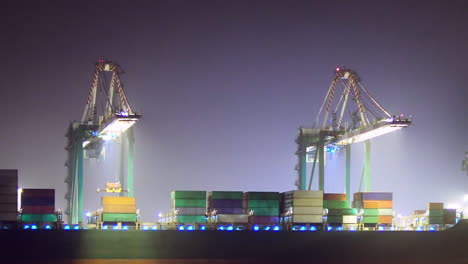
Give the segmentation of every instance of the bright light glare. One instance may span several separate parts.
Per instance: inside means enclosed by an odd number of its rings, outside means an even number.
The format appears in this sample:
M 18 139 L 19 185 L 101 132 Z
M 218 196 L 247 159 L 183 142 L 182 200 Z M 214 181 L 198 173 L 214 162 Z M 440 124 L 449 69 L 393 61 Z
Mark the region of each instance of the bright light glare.
M 265 226 L 264 229 L 266 231 L 268 231 L 272 228 L 269 226 Z
M 126 225 L 122 227 L 122 230 L 128 230 L 128 225 L 127 227 Z
M 224 226 L 221 225 L 217 227 L 217 230 L 221 231 L 225 230 Z
M 114 225 L 113 228 L 113 230 L 118 230 L 119 229 L 118 225 Z
M 459 210 L 461 209 L 461 205 L 456 203 L 449 203 L 446 208 L 447 209 L 454 209 Z
M 79 230 L 80 229 L 79 225 L 74 225 L 73 229 L 75 230 Z
M 157 226 L 153 226 L 152 229 L 153 230 L 157 230 L 158 229 Z
M 149 230 L 149 227 L 147 226 L 143 226 L 142 230 Z
M 186 229 L 188 231 L 193 231 L 194 230 L 194 226 L 192 225 L 188 225 Z
M 36 225 L 32 225 L 31 228 L 32 230 L 36 230 L 37 228 L 37 226 Z
M 314 226 L 311 226 L 310 229 L 310 231 L 315 231 L 318 229 Z
M 47 226 L 46 224 L 44 228 L 48 230 L 51 229 L 51 226 L 47 224 Z
M 408 126 L 408 124 L 392 124 L 385 121 L 373 125 L 364 127 L 345 134 L 339 138 L 336 144 L 339 145 L 347 145 L 364 141 L 373 138 L 395 131 Z
M 178 228 L 179 231 L 181 231 L 185 230 L 185 227 L 183 225 L 179 225 Z
M 70 225 L 65 225 L 64 228 L 65 230 L 69 230 L 70 229 Z
M 275 227 L 274 225 L 273 231 L 280 231 L 280 226 L 276 225 Z
M 29 225 L 25 225 L 24 224 L 23 229 L 29 229 Z
M 306 226 L 302 226 L 298 229 L 301 231 L 306 231 L 307 227 L 306 229 Z
M 206 230 L 206 226 L 203 225 L 199 227 L 199 230 L 203 230 L 202 231 Z
M 332 231 L 333 229 L 333 227 L 329 226 L 327 226 L 327 231 Z
M 139 119 L 134 117 L 115 117 L 111 122 L 107 124 L 103 130 L 100 133 L 101 136 L 110 136 L 108 135 L 115 137 L 115 136 L 119 136 L 122 134 L 136 123 Z
M 260 229 L 261 228 L 257 225 L 254 225 L 253 227 L 253 231 L 259 231 Z

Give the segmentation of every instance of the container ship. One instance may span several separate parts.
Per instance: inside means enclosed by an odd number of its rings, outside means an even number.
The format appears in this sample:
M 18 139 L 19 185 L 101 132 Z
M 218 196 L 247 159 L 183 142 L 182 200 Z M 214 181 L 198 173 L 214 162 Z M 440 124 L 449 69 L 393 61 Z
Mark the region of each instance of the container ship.
M 169 212 L 160 215 L 158 221 L 150 223 L 141 222 L 134 197 L 114 196 L 106 195 L 101 198 L 101 208 L 86 216 L 86 221 L 78 224 L 65 223 L 60 210 L 55 210 L 55 191 L 50 189 L 18 189 L 17 170 L 1 170 L 2 180 L 0 186 L 0 219 L 3 263 L 311 263 L 447 263 L 468 263 L 468 252 L 464 243 L 468 235 L 468 223 L 460 217 L 455 210 L 444 208 L 443 203 L 428 203 L 428 210 L 416 210 L 414 215 L 402 218 L 394 217 L 393 206 L 393 194 L 388 192 L 359 192 L 354 194 L 352 201 L 345 194 L 298 190 L 282 192 L 202 191 L 172 191 L 171 196 L 171 208 Z

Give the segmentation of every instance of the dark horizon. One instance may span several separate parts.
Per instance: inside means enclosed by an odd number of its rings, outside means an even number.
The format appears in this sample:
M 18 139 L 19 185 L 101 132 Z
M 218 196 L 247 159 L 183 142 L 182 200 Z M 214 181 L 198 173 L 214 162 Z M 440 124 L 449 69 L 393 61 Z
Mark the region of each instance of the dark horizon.
M 132 6 L 124 2 L 80 3 L 74 6 L 58 2 L 9 4 L 3 9 L 0 26 L 3 32 L 1 94 L 5 105 L 0 145 L 0 169 L 19 169 L 19 185 L 24 188 L 56 188 L 56 208 L 64 208 L 66 144 L 65 134 L 69 121 L 81 119 L 96 60 L 109 59 L 120 64 L 126 73 L 121 76 L 130 104 L 144 115 L 136 127 L 135 166 L 135 189 L 137 202 L 145 221 L 155 221 L 157 213 L 168 211 L 171 190 L 191 190 L 287 191 L 295 188 L 296 146 L 294 140 L 300 126 L 311 126 L 332 79 L 334 68 L 345 66 L 359 72 L 365 86 L 391 113 L 413 115 L 414 122 L 411 128 L 377 138 L 372 142 L 372 190 L 393 192 L 395 212 L 406 214 L 425 207 L 428 202 L 460 203 L 468 185 L 468 179 L 461 169 L 461 162 L 468 147 L 468 106 L 468 91 L 464 79 L 466 69 L 468 34 L 465 2 L 439 3 L 416 1 L 409 3 L 378 3 L 370 1 L 355 1 L 352 5 L 336 2 L 318 4 L 308 1 L 241 1 L 231 2 L 209 1 L 142 1 Z M 96 210 L 100 205 L 96 188 L 114 175 L 102 175 L 102 164 L 87 160 L 85 174 L 85 210 Z M 327 162 L 326 192 L 344 192 L 343 154 Z M 362 161 L 362 144 L 353 147 L 353 193 L 357 189 Z

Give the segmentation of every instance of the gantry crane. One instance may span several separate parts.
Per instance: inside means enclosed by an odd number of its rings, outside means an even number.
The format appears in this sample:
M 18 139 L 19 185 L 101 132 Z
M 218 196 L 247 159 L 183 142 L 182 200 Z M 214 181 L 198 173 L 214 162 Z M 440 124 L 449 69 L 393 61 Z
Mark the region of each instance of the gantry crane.
M 371 148 L 370 139 L 377 136 L 381 135 L 409 126 L 412 122 L 411 118 L 406 118 L 402 115 L 391 115 L 369 92 L 362 84 L 360 78 L 356 72 L 350 69 L 342 68 L 336 68 L 333 79 L 312 128 L 300 128 L 296 139 L 298 162 L 296 169 L 298 173 L 297 187 L 301 190 L 311 189 L 315 167 L 318 162 L 319 178 L 318 188 L 324 192 L 325 186 L 324 176 L 325 164 L 325 153 L 337 151 L 344 147 L 346 151 L 346 166 L 345 177 L 347 198 L 351 199 L 350 178 L 351 144 L 365 141 L 365 159 L 359 187 L 360 191 L 370 191 L 370 156 Z M 307 165 L 310 161 L 312 165 L 311 174 L 307 187 Z M 338 99 L 334 95 L 341 93 Z
M 133 112 L 125 95 L 122 83 L 119 76 L 123 72 L 118 65 L 110 61 L 101 60 L 95 64 L 94 75 L 81 121 L 74 121 L 69 124 L 66 136 L 68 140 L 66 148 L 68 155 L 65 165 L 67 166 L 67 176 L 65 180 L 67 184 L 67 191 L 65 195 L 67 206 L 65 213 L 68 218 L 68 223 L 77 224 L 83 222 L 83 164 L 84 158 L 101 158 L 103 141 L 120 139 L 122 149 L 120 164 L 119 179 L 116 183 L 108 183 L 105 191 L 116 192 L 126 191 L 125 195 L 134 196 L 133 183 L 134 179 L 133 150 L 134 140 L 133 125 L 141 118 L 141 114 Z M 125 140 L 127 144 L 126 162 L 123 154 Z M 126 165 L 127 171 L 125 180 L 124 164 Z M 110 74 L 110 84 L 106 81 Z M 99 95 L 101 100 L 97 100 Z

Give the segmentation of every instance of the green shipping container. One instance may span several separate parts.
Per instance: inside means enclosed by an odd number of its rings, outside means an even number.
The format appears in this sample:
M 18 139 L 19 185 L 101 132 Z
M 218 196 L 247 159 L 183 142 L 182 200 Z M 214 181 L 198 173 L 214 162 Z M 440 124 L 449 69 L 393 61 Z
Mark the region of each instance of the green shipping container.
M 106 222 L 136 222 L 136 214 L 132 213 L 103 213 L 103 221 Z
M 254 215 L 261 216 L 279 216 L 279 208 L 269 208 L 259 207 L 261 208 L 250 207 L 248 211 L 250 212 L 252 210 L 254 211 Z
M 213 191 L 209 194 L 211 194 L 211 199 L 225 199 L 242 200 L 243 198 L 243 192 L 227 191 Z
M 358 210 L 355 208 L 343 208 L 342 211 L 343 211 L 343 215 L 356 215 L 358 214 Z
M 379 221 L 379 217 L 377 216 L 364 216 L 363 219 L 363 223 L 373 224 L 377 224 Z
M 379 216 L 379 209 L 363 209 L 363 215 L 366 216 Z
M 171 202 L 173 208 L 180 207 L 206 207 L 207 203 L 206 199 L 173 199 Z
M 195 215 L 181 215 L 177 216 L 178 223 L 206 223 L 206 218 L 205 216 Z
M 328 216 L 342 216 L 343 214 L 343 210 L 345 209 L 328 209 Z
M 340 209 L 349 208 L 350 206 L 349 201 L 342 201 L 328 200 L 324 200 L 323 202 L 323 206 L 324 208 L 333 209 Z
M 437 209 L 433 209 L 435 210 L 428 210 L 429 214 L 429 217 L 440 217 L 444 216 L 444 212 L 446 212 L 442 209 L 443 210 Z
M 326 224 L 327 223 L 334 224 L 338 224 L 343 223 L 343 216 L 329 216 L 331 215 L 327 216 Z
M 280 193 L 278 192 L 247 192 L 246 195 L 249 200 L 279 200 L 280 196 Z
M 206 191 L 174 191 L 172 192 L 171 193 L 171 199 L 206 199 Z
M 444 217 L 442 216 L 429 216 L 428 220 L 428 224 L 432 225 L 439 224 L 444 224 Z
M 248 200 L 248 207 L 265 208 L 279 208 L 280 205 L 279 200 Z
M 22 216 L 21 218 L 23 222 L 53 222 L 57 221 L 57 218 L 55 214 L 22 214 Z

